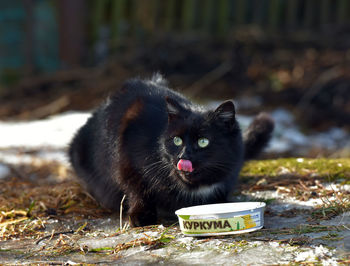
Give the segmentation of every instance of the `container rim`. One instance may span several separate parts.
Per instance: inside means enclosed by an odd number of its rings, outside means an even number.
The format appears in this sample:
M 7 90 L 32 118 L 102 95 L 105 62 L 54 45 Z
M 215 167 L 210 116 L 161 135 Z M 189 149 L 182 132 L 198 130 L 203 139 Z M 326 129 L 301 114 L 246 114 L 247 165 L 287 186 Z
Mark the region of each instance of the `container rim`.
M 262 208 L 266 206 L 266 202 L 231 202 L 229 203 L 210 204 L 204 205 L 200 205 L 183 208 L 180 209 L 175 211 L 176 216 L 177 215 L 211 215 L 220 214 L 233 213 L 252 210 Z

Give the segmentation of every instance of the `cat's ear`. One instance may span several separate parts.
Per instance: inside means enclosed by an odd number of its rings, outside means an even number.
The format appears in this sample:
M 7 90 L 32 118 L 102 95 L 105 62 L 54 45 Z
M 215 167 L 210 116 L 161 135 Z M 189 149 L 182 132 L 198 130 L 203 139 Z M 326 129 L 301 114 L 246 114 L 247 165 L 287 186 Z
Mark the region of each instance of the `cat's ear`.
M 235 107 L 233 101 L 229 100 L 224 102 L 219 106 L 218 106 L 214 112 L 216 120 L 217 119 L 218 119 L 231 127 L 235 124 Z
M 179 118 L 183 118 L 185 113 L 187 113 L 187 109 L 186 111 L 175 99 L 168 97 L 166 97 L 166 106 L 168 114 L 169 120 L 169 121 L 174 120 Z

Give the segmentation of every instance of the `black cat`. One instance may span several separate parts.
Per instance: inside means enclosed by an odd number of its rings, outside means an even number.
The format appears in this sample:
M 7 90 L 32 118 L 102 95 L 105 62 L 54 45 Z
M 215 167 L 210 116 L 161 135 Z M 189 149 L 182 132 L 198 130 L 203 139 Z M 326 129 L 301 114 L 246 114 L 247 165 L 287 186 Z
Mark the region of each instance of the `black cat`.
M 71 162 L 77 174 L 85 183 L 89 192 L 106 208 L 119 211 L 121 199 L 126 194 L 126 203 L 130 220 L 133 226 L 151 225 L 157 223 L 157 209 L 163 209 L 170 213 L 179 208 L 192 205 L 226 202 L 229 194 L 233 188 L 244 160 L 249 159 L 258 154 L 267 143 L 274 126 L 273 122 L 268 115 L 262 114 L 255 119 L 243 136 L 235 117 L 235 109 L 232 101 L 226 101 L 214 110 L 208 110 L 192 103 L 180 94 L 170 90 L 160 75 L 155 75 L 151 80 L 134 79 L 125 83 L 122 88 L 96 110 L 92 116 L 78 132 L 72 141 L 69 152 Z

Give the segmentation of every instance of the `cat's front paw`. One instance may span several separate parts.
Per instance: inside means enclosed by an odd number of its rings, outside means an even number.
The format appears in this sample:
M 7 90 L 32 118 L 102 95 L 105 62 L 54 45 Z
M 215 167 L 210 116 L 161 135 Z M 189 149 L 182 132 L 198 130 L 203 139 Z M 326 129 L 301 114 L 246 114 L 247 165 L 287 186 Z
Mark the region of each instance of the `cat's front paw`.
M 156 213 L 151 213 L 147 212 L 143 213 L 129 213 L 131 227 L 138 227 L 150 225 L 155 225 L 157 222 L 157 217 Z
M 156 208 L 153 206 L 149 204 L 144 204 L 144 201 L 143 204 L 138 204 L 136 203 L 132 206 L 131 206 L 128 212 L 128 216 L 130 217 L 130 222 L 132 227 L 137 227 L 141 226 L 154 225 L 157 223 L 157 215 Z M 139 201 L 137 202 L 141 202 L 143 201 Z

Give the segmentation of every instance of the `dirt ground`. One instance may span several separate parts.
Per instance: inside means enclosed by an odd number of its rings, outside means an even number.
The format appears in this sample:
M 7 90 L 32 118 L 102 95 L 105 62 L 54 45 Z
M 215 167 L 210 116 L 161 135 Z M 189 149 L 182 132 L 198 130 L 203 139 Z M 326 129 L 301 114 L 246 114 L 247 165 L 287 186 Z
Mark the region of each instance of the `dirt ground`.
M 313 160 L 301 162 L 299 168 L 297 159 L 284 160 L 258 161 L 249 163 L 242 172 L 239 192 L 231 196 L 234 201 L 266 201 L 265 228 L 255 232 L 240 235 L 203 237 L 189 237 L 181 234 L 178 224 L 171 220 L 161 220 L 158 225 L 140 228 L 127 228 L 127 217 L 120 221 L 119 216 L 101 208 L 76 182 L 72 171 L 67 165 L 54 162 L 35 160 L 29 164 L 12 165 L 7 176 L 0 180 L 1 184 L 0 203 L 0 260 L 5 264 L 37 263 L 44 264 L 72 265 L 77 263 L 100 264 L 120 264 L 145 265 L 163 263 L 171 265 L 198 264 L 232 265 L 233 261 L 238 264 L 299 264 L 314 265 L 318 263 L 346 265 L 350 262 L 350 189 L 348 183 L 349 177 L 349 159 L 331 160 L 327 166 L 318 170 L 318 165 L 325 165 L 326 161 Z

